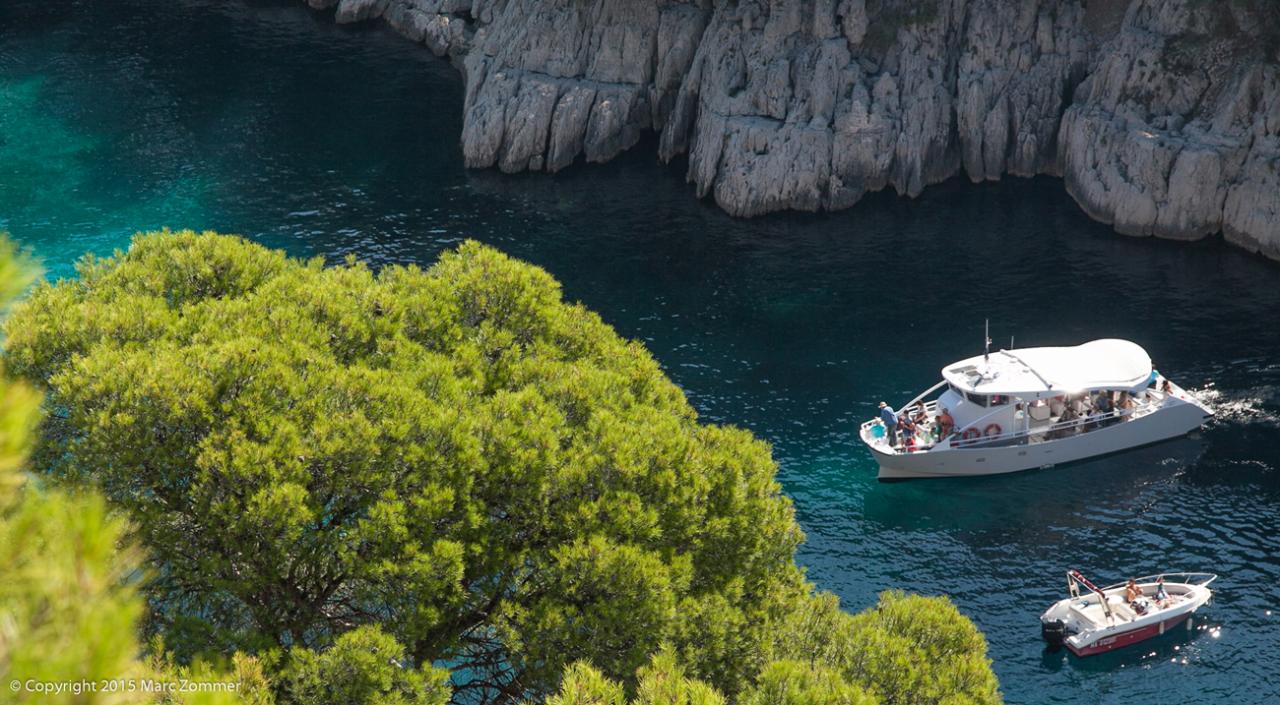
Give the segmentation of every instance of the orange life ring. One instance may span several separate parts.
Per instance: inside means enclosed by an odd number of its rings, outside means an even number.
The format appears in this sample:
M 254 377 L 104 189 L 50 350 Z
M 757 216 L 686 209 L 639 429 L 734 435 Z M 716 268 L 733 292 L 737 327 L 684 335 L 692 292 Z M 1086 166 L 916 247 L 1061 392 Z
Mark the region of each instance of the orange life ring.
M 976 428 L 970 427 L 963 432 L 962 437 L 963 440 L 972 440 L 976 439 L 981 435 Z
M 991 423 L 984 429 L 983 434 L 984 437 L 989 437 L 994 435 L 998 435 L 1003 431 L 1000 425 L 996 423 Z

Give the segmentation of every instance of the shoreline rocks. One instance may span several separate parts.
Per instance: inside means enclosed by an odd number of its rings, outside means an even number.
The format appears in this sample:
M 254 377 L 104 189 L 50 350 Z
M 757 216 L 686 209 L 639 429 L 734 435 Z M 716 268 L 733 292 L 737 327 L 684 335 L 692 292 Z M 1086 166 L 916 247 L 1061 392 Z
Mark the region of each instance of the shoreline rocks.
M 1014 176 L 1057 175 L 1087 214 L 1126 234 L 1191 240 L 1220 232 L 1234 244 L 1280 260 L 1280 6 L 1265 0 L 912 0 L 305 0 L 312 8 L 331 9 L 340 24 L 382 18 L 397 32 L 454 61 L 466 80 L 462 148 L 467 167 L 556 172 L 577 161 L 603 162 L 634 146 L 648 130 L 659 135 L 658 157 L 664 161 L 688 155 L 688 181 L 732 215 L 751 216 L 784 209 L 814 211 L 848 208 L 868 192 L 888 187 L 909 196 L 962 172 L 975 182 Z

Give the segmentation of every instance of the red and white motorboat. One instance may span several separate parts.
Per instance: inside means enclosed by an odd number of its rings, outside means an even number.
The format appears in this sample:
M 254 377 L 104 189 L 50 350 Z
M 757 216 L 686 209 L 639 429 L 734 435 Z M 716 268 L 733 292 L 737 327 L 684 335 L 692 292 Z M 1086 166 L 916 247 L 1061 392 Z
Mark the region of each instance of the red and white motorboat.
M 1206 587 L 1218 577 L 1208 573 L 1168 573 L 1146 576 L 1135 579 L 1140 596 L 1131 601 L 1126 600 L 1127 581 L 1099 589 L 1076 570 L 1067 572 L 1069 597 L 1054 604 L 1041 616 L 1042 634 L 1052 647 L 1064 644 L 1077 656 L 1088 656 L 1123 647 L 1162 634 L 1185 621 L 1198 609 L 1211 599 L 1213 593 Z

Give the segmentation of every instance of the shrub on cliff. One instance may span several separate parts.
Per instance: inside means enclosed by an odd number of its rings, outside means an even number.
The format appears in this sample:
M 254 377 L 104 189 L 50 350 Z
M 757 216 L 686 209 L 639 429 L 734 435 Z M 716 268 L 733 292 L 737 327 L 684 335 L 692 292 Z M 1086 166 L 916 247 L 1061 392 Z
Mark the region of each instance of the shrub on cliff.
M 349 671 L 390 689 L 360 691 L 415 702 L 388 678 L 410 678 L 359 660 L 354 643 L 372 642 L 440 694 L 432 663 L 453 668 L 452 698 L 457 702 L 510 702 L 554 692 L 567 671 L 641 690 L 656 653 L 732 700 L 750 689 L 770 659 L 803 658 L 775 637 L 788 618 L 816 602 L 792 558 L 802 535 L 776 482 L 769 448 L 743 431 L 698 423 L 695 412 L 642 346 L 621 339 L 593 313 L 563 300 L 550 275 L 473 242 L 444 254 L 432 268 L 389 267 L 376 274 L 354 260 L 337 267 L 295 260 L 233 237 L 167 232 L 136 237 L 128 252 L 81 261 L 78 279 L 37 288 L 6 325 L 11 368 L 47 389 L 49 410 L 37 457 L 54 479 L 93 483 L 130 516 L 154 561 L 151 624 L 181 654 L 271 649 L 287 654 L 281 677 L 295 700 L 323 698 L 326 674 Z M 980 634 L 974 646 L 988 678 L 974 693 L 995 694 Z M 920 665 L 923 671 L 952 668 L 946 661 Z

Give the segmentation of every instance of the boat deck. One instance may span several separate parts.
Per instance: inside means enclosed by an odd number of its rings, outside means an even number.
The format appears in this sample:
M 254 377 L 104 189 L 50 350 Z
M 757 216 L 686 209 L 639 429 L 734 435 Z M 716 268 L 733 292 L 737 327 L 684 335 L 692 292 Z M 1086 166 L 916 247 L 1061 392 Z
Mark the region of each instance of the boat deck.
M 1153 598 L 1154 588 L 1146 589 L 1150 586 L 1142 586 L 1148 610 L 1140 615 L 1125 601 L 1122 592 L 1108 593 L 1107 600 L 1112 616 L 1108 617 L 1101 603 L 1096 596 L 1082 597 L 1072 602 L 1070 608 L 1071 613 L 1078 619 L 1097 628 L 1126 623 L 1153 616 L 1165 611 L 1173 609 L 1187 599 L 1185 595 L 1170 593 L 1167 599 L 1158 605 Z
M 864 440 L 886 452 L 899 453 L 922 453 L 940 449 L 959 448 L 985 448 L 1037 444 L 1087 433 L 1120 423 L 1143 417 L 1160 409 L 1168 395 L 1153 388 L 1134 398 L 1131 408 L 1119 408 L 1108 412 L 1077 416 L 1049 415 L 1046 408 L 1045 415 L 1039 418 L 1037 413 L 1029 410 L 1025 427 L 996 434 L 970 439 L 963 438 L 958 431 L 946 438 L 941 438 L 937 420 L 939 409 L 937 401 L 924 402 L 926 418 L 918 423 L 915 441 L 910 447 L 902 441 L 891 447 L 878 419 L 863 423 L 862 433 Z

